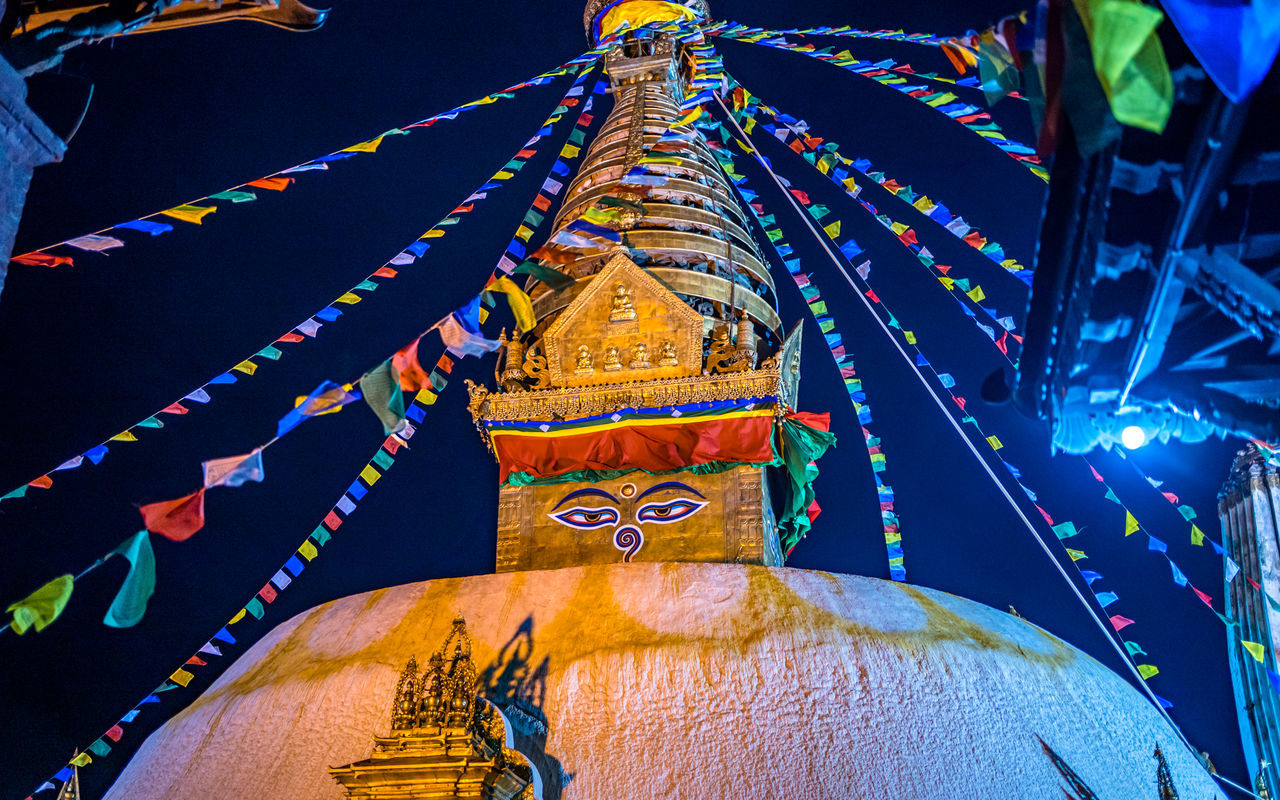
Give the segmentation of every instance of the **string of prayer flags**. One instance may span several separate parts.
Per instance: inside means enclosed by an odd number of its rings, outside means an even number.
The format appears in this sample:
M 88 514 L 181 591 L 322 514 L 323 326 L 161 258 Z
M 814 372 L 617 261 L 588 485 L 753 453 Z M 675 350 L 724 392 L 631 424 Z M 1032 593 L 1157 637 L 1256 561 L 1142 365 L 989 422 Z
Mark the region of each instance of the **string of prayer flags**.
M 104 624 L 111 627 L 122 628 L 132 627 L 142 620 L 147 604 L 155 589 L 155 560 L 149 532 L 144 529 L 125 541 L 107 556 L 120 555 L 129 561 L 130 569 L 104 617 Z
M 431 328 L 438 331 L 448 351 L 460 357 L 481 355 L 495 350 L 500 346 L 501 342 L 484 338 L 479 329 L 480 297 L 478 296 L 464 306 L 451 313 Z
M 774 216 L 765 214 L 763 204 L 747 200 L 749 191 L 744 180 L 737 184 L 738 191 L 743 194 L 744 203 L 766 235 L 778 258 L 785 266 L 805 301 L 811 315 L 822 331 L 826 342 L 846 387 L 847 392 L 858 419 L 872 469 L 879 505 L 890 575 L 891 579 L 901 581 L 907 579 L 899 518 L 896 513 L 894 490 L 885 477 L 887 462 L 880 440 L 869 427 L 873 422 L 871 407 L 861 380 L 857 374 L 852 355 L 848 354 L 840 334 L 834 332 L 835 324 L 811 275 L 804 273 L 800 259 L 785 257 L 791 250 L 784 240 L 780 228 L 770 227 L 777 224 Z M 731 164 L 733 155 L 726 149 L 715 153 Z
M 738 39 L 746 41 L 780 37 L 784 35 L 815 35 L 886 40 L 941 47 L 952 43 L 954 37 L 941 37 L 933 34 L 921 33 L 905 33 L 900 30 L 884 30 L 872 31 L 853 28 L 849 26 L 832 27 L 824 26 L 800 29 L 778 30 L 752 27 L 733 21 L 726 20 L 710 23 L 702 28 L 707 35 Z
M 156 416 L 163 413 L 184 413 L 190 410 L 180 404 L 182 400 L 203 404 L 212 401 L 207 387 L 237 383 L 237 375 L 254 375 L 261 365 L 249 359 L 243 359 L 230 370 L 219 375 L 131 427 L 117 433 L 81 454 L 85 460 L 97 465 L 109 452 L 109 445 L 114 442 L 135 442 L 140 440 L 134 429 L 159 428 L 163 424 Z M 439 227 L 454 217 L 448 216 L 428 230 L 402 251 L 340 297 L 353 296 L 355 291 L 370 291 L 378 285 L 374 278 L 393 279 L 398 275 L 392 265 L 403 267 L 412 264 L 427 253 L 431 245 L 430 241 L 446 234 L 446 228 Z M 316 337 L 323 324 L 338 320 L 343 313 L 334 305 L 335 301 L 275 340 L 273 344 L 260 349 L 253 355 L 274 361 L 284 354 L 276 345 L 296 343 Z M 350 394 L 351 387 L 341 387 L 346 394 L 335 391 L 340 387 L 330 383 L 326 390 L 335 390 L 334 397 L 342 401 L 336 403 L 315 397 L 319 405 L 310 405 L 282 418 L 277 434 L 282 435 L 308 416 L 336 412 L 346 403 L 361 399 L 358 393 Z M 30 488 L 50 488 L 53 480 L 46 474 L 0 496 L 0 502 L 24 497 Z M 519 152 L 531 155 L 537 153 L 533 146 L 560 116 L 554 113 L 540 125 L 538 130 Z M 486 198 L 488 192 L 504 185 L 501 181 L 487 180 L 463 201 L 467 205 Z M 593 70 L 585 69 L 579 74 L 569 92 L 580 87 Z M 148 231 L 153 224 L 168 230 L 173 226 L 150 222 L 136 220 L 138 229 Z M 592 119 L 585 109 L 579 117 L 579 124 L 585 125 Z M 596 90 L 607 91 L 607 84 L 599 82 Z M 596 56 L 590 56 L 578 64 L 594 62 Z M 461 207 L 450 213 L 461 213 Z M 164 231 L 151 230 L 152 235 Z M 62 463 L 70 464 L 74 458 Z
M 11 614 L 9 626 L 16 634 L 22 635 L 32 628 L 37 632 L 41 632 L 61 615 L 72 593 L 74 586 L 74 577 L 69 574 L 64 574 L 50 581 L 26 597 L 11 604 L 6 608 L 6 612 Z
M 205 523 L 204 505 L 205 489 L 202 488 L 193 493 L 173 500 L 156 502 L 139 507 L 146 529 L 174 541 L 185 541 L 201 529 Z
M 953 236 L 975 249 L 1029 286 L 1032 271 L 1007 256 L 1002 246 L 982 236 L 977 229 L 952 214 L 946 205 L 938 203 L 924 195 L 917 195 L 910 186 L 901 184 L 880 171 L 875 171 L 870 161 L 863 158 L 848 158 L 841 154 L 835 142 L 809 135 L 809 123 L 786 114 L 767 104 L 730 78 L 736 119 L 741 123 L 755 120 L 762 113 L 779 125 L 775 128 L 772 123 L 766 125 L 784 144 L 793 136 L 791 143 L 811 165 L 855 199 L 860 199 L 861 190 L 854 177 L 855 173 L 875 182 L 895 197 L 929 218 Z M 897 235 L 908 235 L 896 230 Z
M 341 160 L 362 153 L 373 153 L 387 136 L 408 134 L 412 128 L 429 127 L 439 121 L 455 119 L 462 112 L 503 99 L 515 98 L 515 91 L 531 86 L 540 86 L 561 75 L 578 73 L 596 61 L 605 50 L 596 48 L 555 68 L 477 100 L 431 116 L 412 124 L 390 130 L 375 138 L 355 144 L 263 177 L 136 220 L 125 222 L 88 234 L 53 244 L 11 258 L 15 263 L 32 266 L 54 267 L 73 265 L 73 257 L 45 252 L 60 246 L 69 246 L 83 251 L 100 252 L 125 245 L 125 241 L 105 234 L 116 229 L 138 231 L 153 236 L 172 231 L 173 226 L 155 218 L 166 217 L 201 226 L 205 217 L 217 210 L 217 205 L 199 205 L 206 202 L 220 200 L 235 204 L 250 202 L 257 199 L 251 188 L 283 192 L 295 179 L 291 175 L 302 172 L 329 170 L 329 162 Z
M 1048 181 L 1048 172 L 1041 164 L 1034 148 L 1010 139 L 982 108 L 961 101 L 952 93 L 935 91 L 927 85 L 911 82 L 869 63 L 817 50 L 810 44 L 798 45 L 780 36 L 770 39 L 739 40 L 805 55 L 841 68 L 894 89 L 914 99 L 962 125 L 1022 164 L 1041 180 Z
M 282 436 L 294 428 L 306 418 L 336 412 L 346 405 L 361 399 L 361 393 L 351 391 L 351 387 L 340 386 L 333 382 L 325 380 L 306 397 L 301 399 L 294 408 L 278 421 L 276 436 Z

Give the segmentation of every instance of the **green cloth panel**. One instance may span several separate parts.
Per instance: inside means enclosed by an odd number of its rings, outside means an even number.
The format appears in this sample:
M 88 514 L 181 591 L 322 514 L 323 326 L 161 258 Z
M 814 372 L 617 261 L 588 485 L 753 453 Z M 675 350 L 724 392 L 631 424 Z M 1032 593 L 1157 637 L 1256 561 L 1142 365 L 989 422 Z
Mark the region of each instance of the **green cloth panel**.
M 783 460 L 788 476 L 790 489 L 784 511 L 779 521 L 783 553 L 788 552 L 807 532 L 811 525 L 807 511 L 816 497 L 812 486 L 820 471 L 812 462 L 816 462 L 828 449 L 836 444 L 836 434 L 812 428 L 793 418 L 783 418 L 780 424 Z
M 154 592 L 155 584 L 155 558 L 148 531 L 144 529 L 125 541 L 110 554 L 123 556 L 130 562 L 130 569 L 104 617 L 104 624 L 110 627 L 125 628 L 135 626 L 144 616 L 148 601 Z

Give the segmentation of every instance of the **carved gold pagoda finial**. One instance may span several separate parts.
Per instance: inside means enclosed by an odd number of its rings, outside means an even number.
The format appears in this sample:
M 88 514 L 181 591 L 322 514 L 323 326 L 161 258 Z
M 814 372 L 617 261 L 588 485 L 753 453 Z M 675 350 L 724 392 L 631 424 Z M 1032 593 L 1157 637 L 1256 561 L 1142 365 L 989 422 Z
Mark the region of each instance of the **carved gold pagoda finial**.
M 390 736 L 375 736 L 371 758 L 328 771 L 343 787 L 347 797 L 363 800 L 403 800 L 407 798 L 451 798 L 458 800 L 507 800 L 539 797 L 533 767 L 526 757 L 509 746 L 511 739 L 504 718 L 495 705 L 477 695 L 478 677 L 472 658 L 472 643 L 463 617 L 455 617 L 449 634 L 419 676 L 416 658 L 410 658 L 398 681 L 392 709 L 392 730 Z
M 619 283 L 615 287 L 612 302 L 612 309 L 609 316 L 611 322 L 628 321 L 635 320 L 637 315 L 633 305 L 631 294 L 624 284 Z

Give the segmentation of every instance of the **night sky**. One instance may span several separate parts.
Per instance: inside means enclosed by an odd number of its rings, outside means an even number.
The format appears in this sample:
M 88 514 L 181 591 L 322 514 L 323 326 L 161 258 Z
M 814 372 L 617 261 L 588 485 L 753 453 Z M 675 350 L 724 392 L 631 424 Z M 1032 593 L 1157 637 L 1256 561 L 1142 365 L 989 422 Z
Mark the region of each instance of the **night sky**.
M 107 254 L 78 253 L 74 268 L 12 267 L 0 303 L 0 356 L 5 386 L 0 417 L 0 495 L 170 404 L 271 342 L 364 278 L 455 207 L 520 148 L 569 86 L 564 80 L 382 143 L 380 150 L 304 174 L 284 193 L 269 192 L 155 239 L 125 231 L 126 247 Z M 93 231 L 250 181 L 483 96 L 557 65 L 585 49 L 578 4 L 380 2 L 338 3 L 324 29 L 304 36 L 244 23 L 138 36 L 71 52 L 63 69 L 97 84 L 92 106 L 63 163 L 37 169 L 14 253 Z M 0 797 L 22 798 L 163 681 L 266 582 L 326 513 L 383 440 L 378 421 L 362 405 L 307 422 L 266 452 L 266 482 L 209 492 L 206 528 L 184 544 L 154 537 L 159 585 L 143 623 L 124 631 L 100 621 L 128 566 L 118 558 L 79 583 L 63 617 L 41 634 L 0 636 Z M 0 505 L 0 598 L 7 604 L 64 572 L 78 572 L 141 527 L 136 505 L 180 496 L 199 488 L 201 460 L 246 452 L 272 437 L 277 419 L 321 380 L 351 381 L 476 293 L 493 267 L 558 151 L 562 127 L 518 177 L 480 203 L 420 260 L 307 340 L 233 385 L 211 387 L 212 402 L 121 444 L 99 465 L 54 474 L 54 488 Z M 999 354 L 933 278 L 870 217 L 798 158 L 778 146 L 768 152 L 780 172 L 834 211 L 873 258 L 872 285 L 938 366 L 952 373 L 986 432 L 997 434 L 1049 512 L 1086 530 L 1071 542 L 1121 599 L 1107 610 L 1137 620 L 1126 632 L 1161 670 L 1152 683 L 1189 739 L 1233 779 L 1247 783 L 1233 708 L 1223 625 L 1188 591 L 1173 585 L 1167 563 L 1138 536 L 1123 538 L 1124 519 L 1077 457 L 1050 457 L 1045 426 L 978 400 L 980 381 L 1002 363 Z M 881 332 L 759 172 L 740 164 L 820 287 L 864 382 L 896 495 L 909 581 L 1017 611 L 1127 676 L 1113 651 Z M 314 562 L 259 620 L 234 626 L 239 642 L 138 716 L 112 754 L 81 772 L 86 797 L 100 796 L 148 733 L 204 689 L 246 646 L 297 612 L 344 595 L 412 581 L 491 572 L 494 558 L 496 468 L 470 423 L 462 378 L 492 381 L 492 362 L 467 359 L 403 456 Z M 810 122 L 813 131 L 952 208 L 1026 265 L 1032 265 L 1043 183 L 978 137 L 895 91 L 800 55 L 719 40 L 729 72 L 766 101 Z M 830 412 L 841 444 L 822 461 L 817 490 L 823 513 L 788 565 L 888 578 L 871 467 L 844 387 L 796 290 L 779 274 L 781 312 L 787 324 L 806 319 L 801 409 Z M 953 34 L 1019 10 L 1018 2 L 718 2 L 717 16 L 768 27 L 847 24 Z M 1178 512 L 1116 455 L 1099 453 L 1092 461 L 1184 571 L 1222 609 L 1221 567 L 1210 549 L 1192 547 Z M 1237 442 L 1148 447 L 1132 458 L 1198 511 L 1203 528 L 1216 538 L 1215 496 Z M 912 223 L 937 258 L 978 280 L 995 306 L 1023 321 L 1026 286 L 931 223 L 904 214 L 874 185 L 865 197 Z M 831 39 L 864 59 L 894 56 L 921 71 L 949 69 L 938 50 L 908 44 Z M 1007 99 L 993 110 L 1014 139 L 1032 139 L 1025 106 Z M 1113 741 L 1112 746 L 1151 751 L 1151 741 Z

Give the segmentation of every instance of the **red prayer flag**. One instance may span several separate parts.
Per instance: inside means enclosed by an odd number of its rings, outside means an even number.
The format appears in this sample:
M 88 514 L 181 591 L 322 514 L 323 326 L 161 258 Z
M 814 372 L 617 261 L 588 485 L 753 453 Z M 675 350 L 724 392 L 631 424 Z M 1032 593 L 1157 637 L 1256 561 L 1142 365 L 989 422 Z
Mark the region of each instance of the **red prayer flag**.
M 811 201 L 807 193 L 801 190 L 795 189 L 794 188 L 789 191 L 804 205 L 810 205 Z
M 73 258 L 69 256 L 57 256 L 41 252 L 33 252 L 12 257 L 11 261 L 15 263 L 32 266 L 41 266 L 53 268 L 64 265 L 73 266 Z
M 278 595 L 276 589 L 269 583 L 259 590 L 258 594 L 267 604 L 274 602 Z
M 201 659 L 197 656 L 194 655 L 185 662 L 185 665 L 193 665 L 200 666 L 207 665 L 207 662 Z
M 1036 508 L 1049 525 L 1055 525 L 1053 518 L 1041 506 L 1035 505 Z
M 1008 335 L 1007 329 L 995 343 L 998 349 L 1003 353 L 1007 355 L 1008 351 L 1007 341 Z
M 1175 504 L 1179 503 L 1179 499 L 1176 494 L 1169 492 L 1162 492 L 1162 494 L 1170 503 Z
M 116 724 L 104 734 L 104 736 L 114 742 L 119 742 L 123 735 L 123 728 L 118 724 Z
M 446 373 L 451 374 L 454 363 L 452 359 L 446 353 L 441 355 L 441 356 L 437 363 L 437 367 L 441 369 Z
M 894 180 L 892 179 L 888 179 L 881 184 L 882 187 L 896 194 L 903 187 Z
M 1120 615 L 1113 615 L 1109 620 L 1113 627 L 1117 632 L 1130 625 L 1134 624 L 1135 621 Z
M 331 530 L 337 530 L 342 523 L 342 520 L 335 511 L 331 510 L 326 516 L 323 521 L 326 526 Z
M 975 230 L 970 232 L 963 237 L 963 241 L 978 249 L 985 245 L 987 240 L 981 236 L 978 231 Z
M 821 509 L 815 498 L 808 508 L 806 512 L 811 524 L 820 515 Z
M 948 265 L 934 264 L 935 268 L 944 275 L 948 274 L 952 267 Z
M 150 531 L 163 536 L 173 541 L 184 541 L 204 526 L 204 496 L 205 490 L 202 488 L 194 493 L 177 499 L 142 505 L 139 510 L 144 520 L 144 526 Z
M 454 209 L 451 214 L 463 213 L 467 213 L 472 211 L 475 205 L 471 204 L 468 204 L 466 205 L 462 205 Z
M 1194 587 L 1192 587 L 1193 592 L 1199 597 L 1199 599 L 1212 609 L 1212 598 L 1202 591 Z
M 803 153 L 804 147 L 802 143 L 797 139 L 793 139 L 788 146 L 791 149 L 798 154 Z
M 540 210 L 545 211 L 549 209 L 551 202 L 549 198 L 544 195 L 540 194 L 533 200 L 533 205 Z
M 303 335 L 295 332 L 290 332 L 278 338 L 276 341 L 293 343 L 302 341 L 304 339 Z
M 396 270 L 388 266 L 383 266 L 373 273 L 373 277 L 379 277 L 394 278 L 398 274 Z
M 967 402 L 965 398 L 961 396 L 952 396 L 958 406 L 963 410 L 965 409 L 965 403 Z
M 176 402 L 162 409 L 160 413 L 165 413 L 181 415 L 188 413 L 188 409 L 179 402 Z
M 869 289 L 866 293 L 866 295 L 872 302 L 876 303 L 880 303 L 880 300 L 874 291 Z
M 293 178 L 278 176 L 272 176 L 253 181 L 245 185 L 252 187 L 278 191 L 283 191 L 289 184 L 293 182 Z
M 517 158 L 524 158 L 526 159 L 536 155 L 537 150 L 533 149 L 522 149 L 514 156 Z
M 593 115 L 585 113 L 580 115 L 579 122 L 577 127 L 585 127 L 590 125 L 593 120 Z
M 418 354 L 418 347 L 421 337 L 419 337 L 396 353 L 392 358 L 392 364 L 399 373 L 401 389 L 405 391 L 417 391 L 431 386 L 428 374 L 420 364 Z
M 47 489 L 52 487 L 52 478 L 47 474 L 30 481 L 28 485 L 37 488 Z
M 383 448 L 393 455 L 397 454 L 399 447 L 404 446 L 404 442 L 394 435 L 388 437 L 386 441 L 383 444 Z
M 1252 585 L 1255 590 L 1261 591 L 1261 587 L 1259 583 L 1255 580 L 1252 577 L 1247 578 L 1248 582 Z
M 1104 482 L 1103 478 L 1092 465 L 1088 465 L 1095 480 L 1100 482 Z
M 910 245 L 918 243 L 915 231 L 909 228 L 897 236 L 905 244 Z

